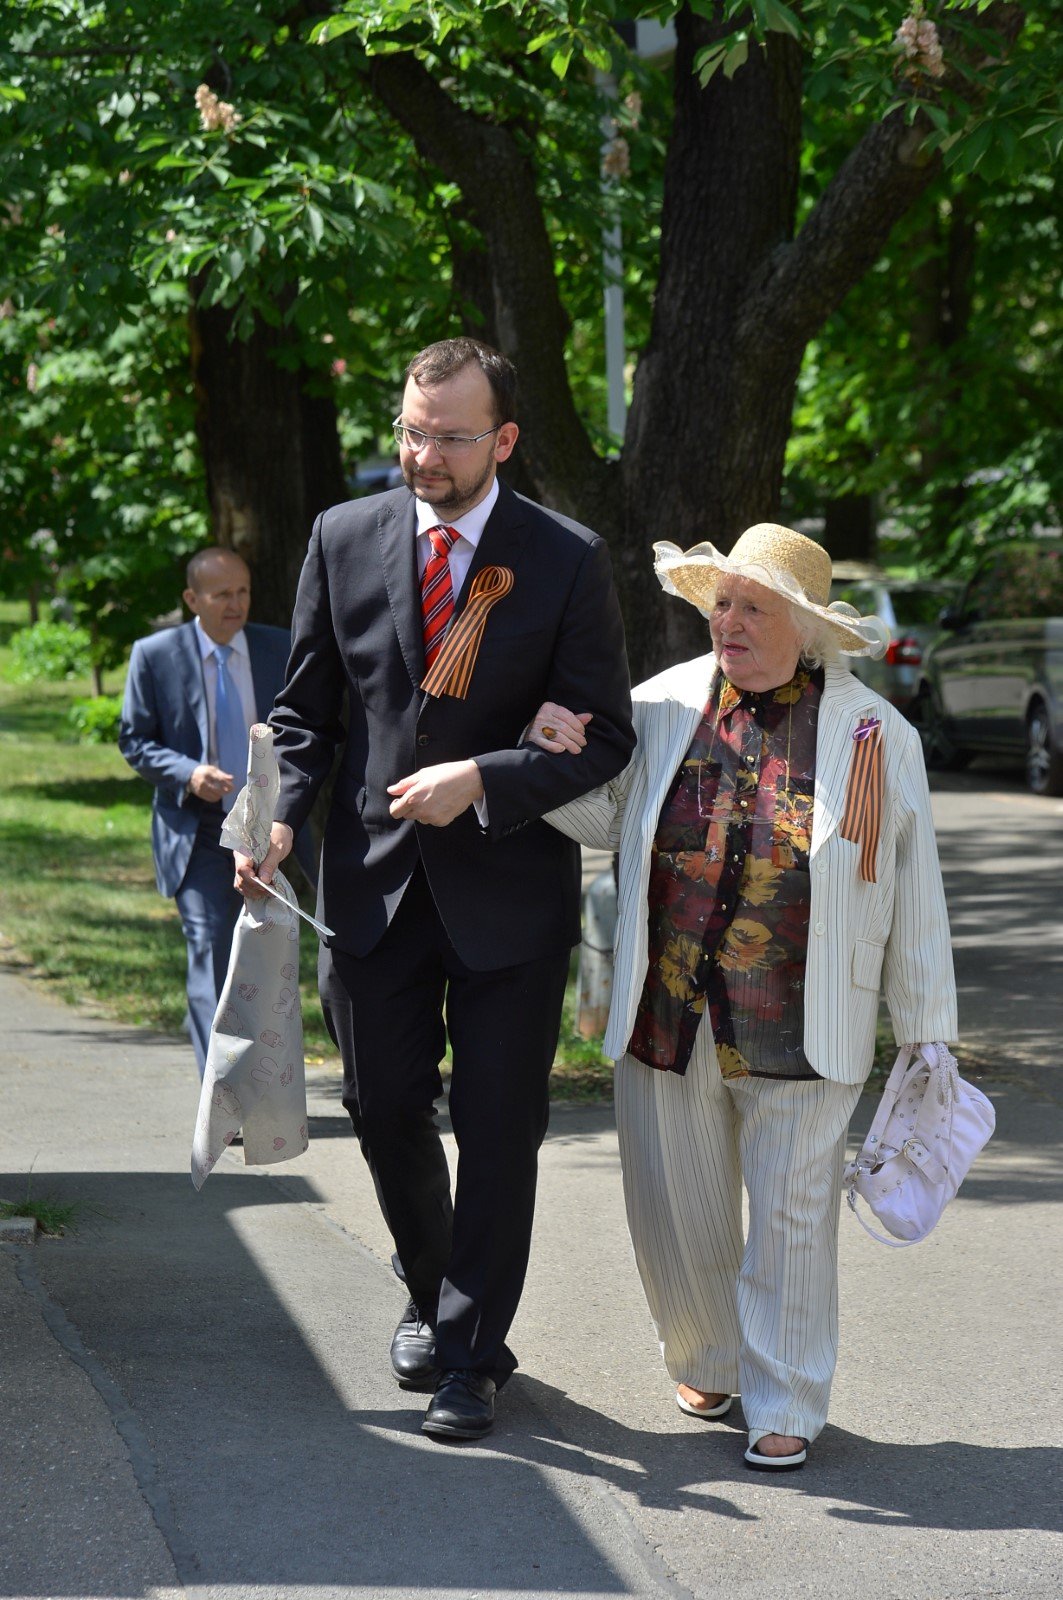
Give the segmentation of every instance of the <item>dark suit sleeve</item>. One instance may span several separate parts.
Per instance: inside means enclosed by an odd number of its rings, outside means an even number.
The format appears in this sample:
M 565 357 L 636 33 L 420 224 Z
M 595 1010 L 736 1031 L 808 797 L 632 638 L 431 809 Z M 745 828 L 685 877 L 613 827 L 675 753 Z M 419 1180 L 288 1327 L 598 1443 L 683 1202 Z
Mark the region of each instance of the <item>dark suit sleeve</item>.
M 321 516 L 315 523 L 299 583 L 292 622 L 292 645 L 286 682 L 278 695 L 269 721 L 274 733 L 274 749 L 280 765 L 281 787 L 275 818 L 298 831 L 307 820 L 317 794 L 330 771 L 336 750 L 345 735 L 342 713 L 345 685 L 344 668 L 333 625 L 327 574 L 321 548 Z
M 171 748 L 165 744 L 166 730 L 162 727 L 154 671 L 143 641 L 138 641 L 133 647 L 127 676 L 118 737 L 119 748 L 125 759 L 140 776 L 153 785 L 170 788 L 176 801 L 183 804 L 187 796 L 187 784 L 198 763 L 196 759 Z
M 576 712 L 592 712 L 585 748 L 579 755 L 550 754 L 530 744 L 477 756 L 489 814 L 488 835 L 493 838 L 501 837 L 609 780 L 625 768 L 635 744 L 622 618 L 613 583 L 607 545 L 597 537 L 591 541 L 574 580 L 555 645 L 545 698 Z

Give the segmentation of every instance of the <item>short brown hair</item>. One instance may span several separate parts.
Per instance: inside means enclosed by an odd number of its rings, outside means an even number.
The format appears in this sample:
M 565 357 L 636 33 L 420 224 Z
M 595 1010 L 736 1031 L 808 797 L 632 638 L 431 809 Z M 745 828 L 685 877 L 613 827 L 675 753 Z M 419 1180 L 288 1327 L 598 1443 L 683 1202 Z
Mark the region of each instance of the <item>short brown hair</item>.
M 412 378 L 419 387 L 441 383 L 454 376 L 470 363 L 476 363 L 487 379 L 492 393 L 497 424 L 515 420 L 517 380 L 516 369 L 506 356 L 497 350 L 473 338 L 462 336 L 433 343 L 414 356 L 405 370 L 404 382 Z

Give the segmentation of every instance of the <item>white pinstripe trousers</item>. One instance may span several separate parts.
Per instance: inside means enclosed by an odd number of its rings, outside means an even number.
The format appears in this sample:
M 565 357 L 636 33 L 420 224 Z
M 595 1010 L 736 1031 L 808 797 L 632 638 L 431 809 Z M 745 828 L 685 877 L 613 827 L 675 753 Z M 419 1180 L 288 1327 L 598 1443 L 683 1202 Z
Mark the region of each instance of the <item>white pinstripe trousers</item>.
M 846 1132 L 861 1086 L 828 1081 L 744 1077 L 725 1081 L 720 1074 L 710 1028 L 701 1026 L 686 1076 L 654 1070 L 626 1054 L 616 1065 L 615 1103 L 627 1214 L 636 1260 L 668 1372 L 673 1379 L 707 1392 L 740 1393 L 752 1443 L 771 1432 L 814 1440 L 825 1424 L 837 1352 L 837 1228 Z M 749 1231 L 743 1247 L 741 1182 L 749 1194 Z

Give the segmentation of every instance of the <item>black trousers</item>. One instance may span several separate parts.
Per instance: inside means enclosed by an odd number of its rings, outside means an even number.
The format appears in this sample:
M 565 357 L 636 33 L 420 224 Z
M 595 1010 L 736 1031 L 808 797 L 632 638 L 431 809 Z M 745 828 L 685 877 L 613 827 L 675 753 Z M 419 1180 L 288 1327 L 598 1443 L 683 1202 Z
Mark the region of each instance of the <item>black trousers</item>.
M 488 972 L 470 971 L 450 945 L 423 871 L 419 866 L 382 941 L 364 958 L 323 947 L 319 975 L 325 1020 L 344 1062 L 344 1102 L 360 1141 L 410 1294 L 435 1332 L 439 1367 L 474 1369 L 504 1382 L 518 1363 L 505 1342 L 522 1291 L 530 1248 L 539 1149 L 548 1124 L 548 1081 L 558 1034 L 570 953 L 564 949 L 545 959 Z M 443 1091 L 439 1070 L 448 1034 L 453 1049 L 449 1109 L 459 1154 L 454 1198 L 433 1104 Z

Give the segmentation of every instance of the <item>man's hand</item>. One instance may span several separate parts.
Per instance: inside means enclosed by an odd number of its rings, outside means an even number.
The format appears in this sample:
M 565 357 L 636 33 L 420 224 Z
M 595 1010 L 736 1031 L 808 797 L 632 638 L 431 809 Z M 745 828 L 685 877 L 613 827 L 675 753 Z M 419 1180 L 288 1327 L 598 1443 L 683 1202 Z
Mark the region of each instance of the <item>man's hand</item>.
M 536 712 L 524 736 L 525 742 L 531 742 L 550 753 L 566 752 L 578 755 L 586 745 L 585 728 L 593 718 L 591 713 L 573 713 L 556 703 L 546 702 Z
M 390 807 L 391 816 L 402 819 L 410 818 L 424 824 L 441 827 L 448 824 L 484 795 L 483 783 L 475 761 L 471 759 L 426 767 L 388 786 L 387 792 L 395 797 Z
M 255 882 L 256 876 L 266 883 L 272 883 L 275 870 L 283 859 L 291 852 L 293 841 L 293 831 L 287 824 L 276 822 L 271 827 L 271 843 L 266 855 L 257 867 L 252 858 L 234 850 L 234 858 L 236 870 L 235 888 L 247 898 L 263 898 L 265 893 Z
M 217 801 L 231 792 L 234 786 L 234 779 L 232 775 L 215 766 L 208 764 L 201 764 L 194 769 L 188 780 L 187 787 L 192 794 L 201 799 L 210 802 Z

